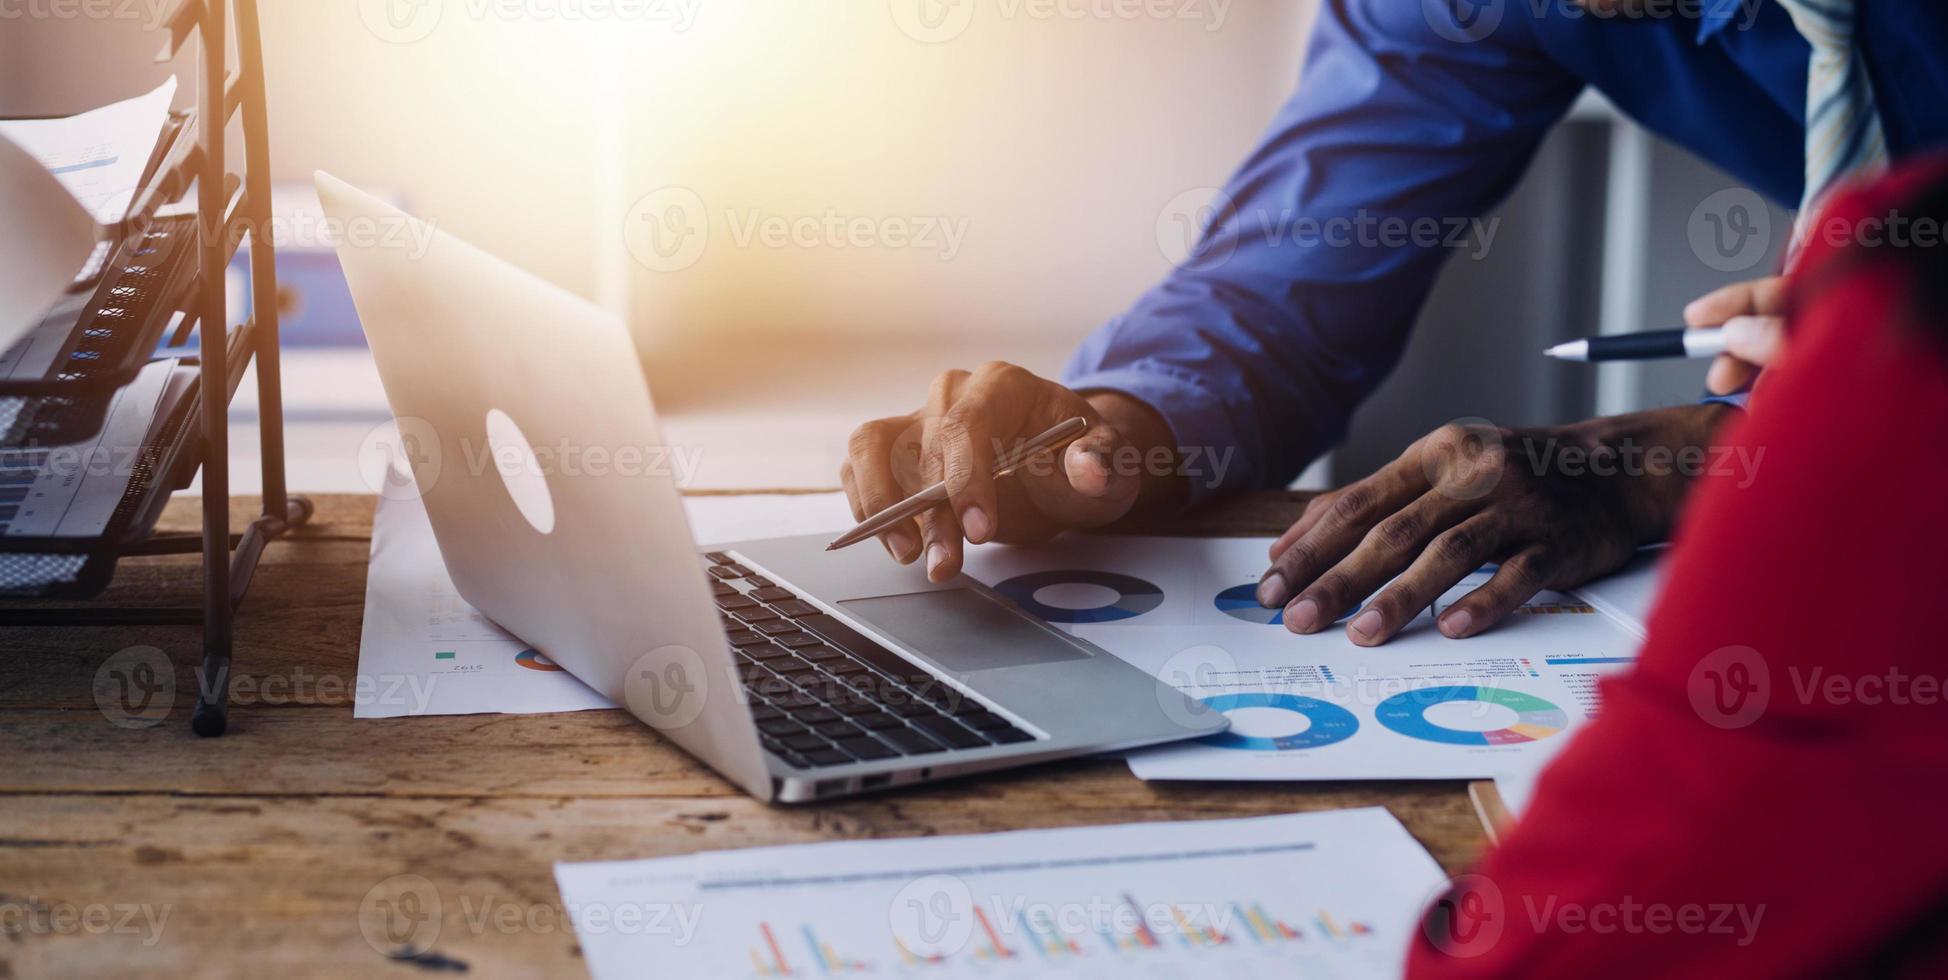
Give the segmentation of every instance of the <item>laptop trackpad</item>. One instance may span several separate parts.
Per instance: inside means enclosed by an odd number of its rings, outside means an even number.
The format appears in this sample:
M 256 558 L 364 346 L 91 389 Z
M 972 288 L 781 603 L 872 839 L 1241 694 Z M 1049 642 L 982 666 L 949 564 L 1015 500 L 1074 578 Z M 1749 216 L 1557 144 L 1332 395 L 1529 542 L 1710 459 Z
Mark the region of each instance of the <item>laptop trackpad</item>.
M 952 672 L 963 672 L 1016 667 L 1086 658 L 1090 655 L 1028 619 L 1022 613 L 982 593 L 966 589 L 840 601 L 838 606 Z

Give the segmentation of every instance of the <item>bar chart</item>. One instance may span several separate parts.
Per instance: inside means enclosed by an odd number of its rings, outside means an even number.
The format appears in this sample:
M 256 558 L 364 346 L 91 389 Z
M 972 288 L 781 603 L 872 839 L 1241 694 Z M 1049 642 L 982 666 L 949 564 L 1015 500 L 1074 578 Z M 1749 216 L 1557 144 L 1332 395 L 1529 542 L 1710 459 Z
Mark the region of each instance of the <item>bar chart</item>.
M 1023 832 L 966 837 L 862 842 L 711 854 L 711 867 L 680 869 L 682 897 L 660 896 L 698 910 L 698 931 L 651 954 L 614 932 L 581 936 L 598 980 L 655 956 L 664 975 L 761 978 L 896 977 L 1073 977 L 1086 978 L 1388 976 L 1395 974 L 1421 904 L 1442 879 L 1438 868 L 1385 811 L 1343 811 L 1256 819 Z M 564 892 L 590 907 L 651 904 L 633 889 L 647 874 L 617 872 L 620 892 L 589 898 L 567 883 Z

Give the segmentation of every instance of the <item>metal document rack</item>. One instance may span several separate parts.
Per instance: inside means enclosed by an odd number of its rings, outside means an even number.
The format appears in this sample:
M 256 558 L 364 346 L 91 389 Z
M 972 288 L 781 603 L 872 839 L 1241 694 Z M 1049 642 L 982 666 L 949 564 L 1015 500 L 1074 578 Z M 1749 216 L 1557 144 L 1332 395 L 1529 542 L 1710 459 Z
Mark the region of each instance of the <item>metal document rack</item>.
M 99 433 L 113 398 L 148 364 L 167 332 L 176 346 L 197 335 L 194 376 L 172 415 L 157 419 L 144 445 L 128 456 L 129 484 L 102 534 L 89 538 L 0 536 L 1 627 L 64 626 L 201 625 L 204 651 L 191 729 L 206 737 L 224 733 L 235 617 L 267 542 L 311 518 L 312 503 L 286 493 L 277 313 L 278 293 L 271 240 L 271 189 L 263 60 L 256 0 L 172 0 L 162 24 L 162 63 L 193 47 L 197 60 L 197 107 L 171 117 L 104 268 L 67 343 L 43 377 L 0 381 L 0 416 L 15 447 L 63 446 Z M 203 555 L 201 606 L 113 607 L 89 601 L 108 586 L 119 558 L 199 552 Z M 263 511 L 233 536 L 228 466 L 228 407 L 253 359 L 257 365 L 263 475 Z M 187 485 L 201 466 L 203 529 L 198 533 L 155 533 L 155 526 L 171 494 Z M 252 316 L 239 326 L 229 326 L 224 272 L 247 241 Z M 232 174 L 226 163 L 225 134 L 234 120 L 241 125 L 244 173 Z M 194 215 L 157 216 L 195 190 Z M 66 600 L 58 605 L 31 606 L 19 597 Z M 229 65 L 229 33 L 234 21 L 237 65 Z

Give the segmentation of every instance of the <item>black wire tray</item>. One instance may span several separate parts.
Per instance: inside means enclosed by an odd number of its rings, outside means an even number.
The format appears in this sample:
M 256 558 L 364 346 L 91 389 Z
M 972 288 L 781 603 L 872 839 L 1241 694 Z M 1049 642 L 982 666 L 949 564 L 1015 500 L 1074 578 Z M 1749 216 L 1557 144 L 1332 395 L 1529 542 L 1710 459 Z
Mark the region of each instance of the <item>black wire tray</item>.
M 201 445 L 194 424 L 201 402 L 200 381 L 192 375 L 186 392 L 152 430 L 152 440 L 129 456 L 130 479 L 102 533 L 92 537 L 0 537 L 0 598 L 80 599 L 95 596 L 107 587 L 120 558 L 138 549 L 151 535 L 171 494 L 187 485 L 200 462 Z M 180 370 L 193 370 L 187 361 Z

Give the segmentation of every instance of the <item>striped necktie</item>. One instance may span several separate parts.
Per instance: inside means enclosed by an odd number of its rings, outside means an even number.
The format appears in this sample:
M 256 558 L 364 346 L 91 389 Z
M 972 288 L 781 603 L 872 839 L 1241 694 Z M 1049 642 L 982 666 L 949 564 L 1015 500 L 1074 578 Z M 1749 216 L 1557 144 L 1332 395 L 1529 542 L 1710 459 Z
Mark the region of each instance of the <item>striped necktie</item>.
M 1888 152 L 1865 62 L 1855 42 L 1856 0 L 1778 0 L 1811 47 L 1806 108 L 1805 186 L 1798 218 L 1803 228 L 1827 192 L 1851 175 L 1875 173 L 1885 168 Z

